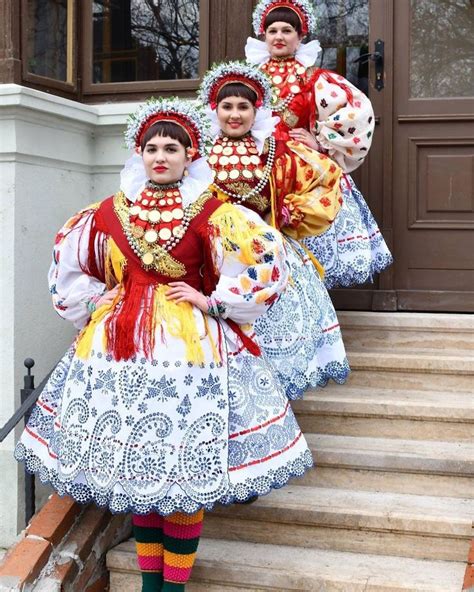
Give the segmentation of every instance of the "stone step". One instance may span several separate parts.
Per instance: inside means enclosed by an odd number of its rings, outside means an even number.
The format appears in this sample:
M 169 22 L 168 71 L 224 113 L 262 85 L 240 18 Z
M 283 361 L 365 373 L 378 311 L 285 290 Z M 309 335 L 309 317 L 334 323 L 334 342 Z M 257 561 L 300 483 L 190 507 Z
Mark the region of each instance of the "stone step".
M 366 350 L 348 350 L 348 358 L 352 370 L 388 371 L 393 373 L 406 372 L 424 374 L 468 376 L 473 380 L 474 374 L 474 355 L 444 350 L 442 354 L 438 352 L 427 352 L 414 349 L 407 349 L 402 352 L 394 351 Z
M 369 387 L 373 388 L 413 390 L 433 392 L 443 392 L 447 397 L 450 393 L 467 392 L 473 392 L 474 378 L 472 375 L 440 374 L 416 372 L 400 369 L 395 371 L 389 368 L 385 369 L 381 368 L 377 370 L 363 368 L 359 363 L 359 366 L 352 366 L 352 371 L 346 384 L 346 387 L 359 387 L 364 388 Z M 325 390 L 336 388 L 338 386 L 333 383 L 329 383 L 325 388 Z M 375 353 L 371 357 L 375 357 L 379 354 Z
M 448 395 L 439 391 L 417 391 L 413 390 L 351 387 L 350 385 L 331 385 L 331 388 L 313 390 L 306 392 L 303 400 L 295 401 L 292 405 L 303 431 L 307 432 L 376 437 L 381 436 L 395 438 L 430 440 L 472 441 L 474 430 L 474 396 L 470 393 L 452 393 Z
M 424 495 L 429 492 L 431 496 L 469 498 L 473 496 L 474 456 L 474 446 L 470 443 L 462 443 L 409 440 L 399 440 L 391 438 L 368 438 L 334 435 L 318 435 L 309 433 L 305 436 L 314 456 L 316 468 L 307 473 L 296 483 L 316 487 L 333 488 Z
M 343 333 L 344 343 L 349 350 L 355 349 L 390 350 L 398 349 L 443 350 L 470 351 L 474 350 L 474 317 L 463 314 L 400 313 L 383 313 L 339 311 L 338 317 Z
M 204 526 L 206 537 L 230 540 L 244 540 L 257 543 L 282 542 L 294 546 L 353 552 L 382 553 L 413 558 L 458 561 L 465 560 L 472 534 L 472 519 L 474 515 L 474 501 L 456 498 L 439 498 L 428 496 L 320 488 L 297 485 L 290 485 L 261 498 L 251 505 L 234 505 L 229 508 L 219 508 L 208 514 Z
M 278 545 L 255 544 L 238 541 L 227 541 L 203 538 L 200 544 L 191 582 L 185 588 L 191 592 L 309 592 L 419 592 L 459 592 L 462 586 L 465 568 L 465 564 L 461 562 L 429 561 L 389 556 L 347 553 Z M 141 592 L 141 578 L 137 568 L 134 542 L 130 539 L 108 553 L 107 564 L 110 571 L 110 592 Z

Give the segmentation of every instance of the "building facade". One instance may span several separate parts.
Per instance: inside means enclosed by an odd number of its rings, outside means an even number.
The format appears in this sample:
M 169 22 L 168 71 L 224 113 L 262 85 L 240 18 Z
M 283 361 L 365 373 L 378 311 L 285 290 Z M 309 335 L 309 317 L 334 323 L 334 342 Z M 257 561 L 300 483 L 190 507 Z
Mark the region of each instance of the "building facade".
M 2 307 L 0 423 L 4 423 L 18 405 L 24 357 L 36 359 L 35 375 L 40 380 L 69 345 L 74 332 L 52 312 L 45 279 L 54 233 L 71 213 L 117 190 L 118 173 L 128 155 L 121 142 L 124 121 L 139 101 L 151 95 L 174 94 L 192 97 L 206 68 L 215 62 L 243 57 L 244 42 L 251 31 L 253 0 L 0 0 L 0 211 L 2 267 L 0 298 Z M 376 132 L 370 156 L 355 176 L 394 255 L 395 263 L 371 285 L 331 293 L 339 309 L 394 311 L 474 312 L 474 100 L 472 31 L 474 27 L 474 2 L 470 0 L 315 0 L 322 51 L 319 65 L 340 72 L 370 95 L 376 114 Z M 0 495 L 0 544 L 8 545 L 22 526 L 22 469 L 12 460 L 13 436 L 0 448 L 0 467 L 7 486 Z

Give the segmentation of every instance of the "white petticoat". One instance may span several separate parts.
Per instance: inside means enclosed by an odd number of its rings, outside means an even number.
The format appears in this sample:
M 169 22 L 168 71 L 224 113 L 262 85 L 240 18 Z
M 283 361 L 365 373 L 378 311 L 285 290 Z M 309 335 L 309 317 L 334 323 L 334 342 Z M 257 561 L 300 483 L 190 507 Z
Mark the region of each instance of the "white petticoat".
M 24 462 L 28 471 L 37 473 L 42 482 L 49 482 L 60 495 L 68 494 L 80 503 L 94 502 L 115 512 L 147 513 L 153 511 L 166 515 L 176 511 L 193 513 L 202 507 L 210 510 L 216 502 L 226 504 L 245 500 L 254 495 L 266 495 L 271 489 L 282 487 L 292 477 L 301 475 L 313 464 L 311 454 L 275 372 L 264 356 L 256 357 L 237 345 L 234 334 L 224 322 L 208 319 L 209 330 L 218 344 L 218 322 L 223 330 L 223 363 L 213 361 L 211 345 L 200 312 L 195 309 L 195 318 L 201 330 L 201 341 L 206 361 L 200 365 L 192 365 L 185 360 L 183 342 L 165 331 L 164 342 L 158 337 L 152 362 L 139 354 L 130 360 L 117 362 L 102 350 L 103 322 L 95 330 L 92 353 L 86 361 L 76 358 L 74 346 L 64 356 L 54 371 L 35 407 L 15 451 L 16 459 Z
M 338 383 L 344 383 L 349 375 L 350 370 L 335 309 L 325 286 L 308 255 L 296 241 L 286 238 L 287 263 L 290 269 L 290 280 L 285 290 L 276 303 L 255 322 L 255 330 L 260 346 L 275 369 L 289 399 L 299 399 L 308 388 L 326 385 L 331 379 Z
M 362 195 L 349 175 L 344 175 L 341 184 L 343 204 L 333 224 L 321 235 L 307 238 L 303 242 L 321 263 L 325 270 L 324 282 L 327 288 L 346 287 L 372 281 L 374 274 L 380 273 L 394 261 L 376 222 Z

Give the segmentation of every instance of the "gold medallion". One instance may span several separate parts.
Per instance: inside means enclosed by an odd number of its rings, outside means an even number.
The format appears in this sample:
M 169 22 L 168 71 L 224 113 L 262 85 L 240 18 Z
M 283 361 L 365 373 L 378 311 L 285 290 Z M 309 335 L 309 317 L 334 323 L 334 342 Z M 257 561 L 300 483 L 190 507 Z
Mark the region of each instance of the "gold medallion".
M 169 205 L 173 205 L 174 203 L 174 199 L 170 198 L 169 198 L 166 201 L 168 206 Z
M 171 230 L 168 228 L 161 228 L 158 234 L 161 240 L 166 241 L 171 237 Z
M 258 154 L 258 150 L 254 147 L 250 147 L 248 150 L 248 151 L 250 154 L 254 154 L 254 155 Z
M 146 206 L 150 203 L 149 202 L 147 199 L 143 199 L 145 200 L 142 200 L 142 204 L 145 206 Z
M 141 210 L 138 216 L 142 221 L 147 221 L 148 219 L 148 214 L 149 214 L 147 210 Z
M 135 216 L 139 214 L 141 210 L 140 206 L 136 205 L 135 205 L 130 208 L 130 215 Z
M 134 225 L 131 230 L 132 234 L 134 237 L 139 239 L 143 237 L 144 233 L 144 229 L 140 226 L 136 225 Z
M 184 214 L 182 209 L 180 208 L 175 208 L 172 212 L 172 214 L 175 220 L 180 220 L 183 218 Z
M 212 150 L 213 153 L 217 154 L 221 154 L 223 150 L 222 146 L 218 145 L 215 145 Z
M 253 174 L 250 170 L 246 169 L 245 168 L 242 172 L 242 175 L 247 179 L 251 179 L 253 178 Z
M 219 164 L 222 166 L 227 166 L 229 163 L 229 157 L 225 156 L 221 156 L 219 159 Z
M 233 165 L 235 165 L 239 163 L 239 157 L 235 154 L 229 157 L 229 163 Z
M 147 253 L 143 254 L 141 258 L 142 262 L 145 266 L 149 266 L 153 264 L 154 258 L 153 254 L 150 252 L 145 252 Z
M 175 200 L 177 204 L 183 203 L 182 202 L 182 198 L 178 196 L 177 198 L 176 196 L 176 200 Z
M 156 205 L 156 200 L 151 200 L 149 205 L 153 207 L 154 206 Z
M 172 232 L 175 237 L 181 238 L 184 234 L 184 229 L 182 225 L 174 227 Z
M 247 150 L 245 146 L 240 145 L 238 146 L 237 146 L 236 150 L 238 154 L 243 155 L 247 154 Z
M 227 156 L 231 156 L 233 153 L 233 151 L 231 147 L 227 147 L 223 149 L 223 154 Z
M 228 175 L 227 171 L 223 170 L 217 173 L 217 176 L 218 180 L 222 181 L 226 181 L 228 177 Z
M 151 210 L 149 213 L 148 218 L 150 222 L 154 224 L 160 221 L 161 215 L 159 211 L 157 210 Z
M 293 74 L 291 74 L 288 78 L 288 80 L 287 78 L 288 83 L 295 83 L 297 80 L 296 76 Z
M 153 197 L 156 199 L 160 197 L 161 195 L 161 193 L 159 192 L 155 192 L 154 194 L 153 192 Z
M 238 178 L 240 174 L 239 170 L 235 169 L 232 169 L 229 173 L 229 175 L 230 179 L 234 180 L 238 179 Z
M 147 191 L 146 194 L 149 198 L 150 197 L 154 194 L 150 191 Z
M 302 75 L 305 74 L 305 68 L 303 66 L 299 66 L 296 70 L 296 72 L 298 75 Z
M 251 162 L 251 158 L 249 156 L 245 155 L 240 158 L 241 162 L 244 166 L 248 166 Z
M 162 222 L 167 223 L 171 222 L 173 218 L 173 215 L 171 211 L 167 210 L 161 213 L 161 218 Z
M 300 86 L 295 84 L 295 85 L 290 86 L 290 91 L 295 94 L 299 93 L 301 89 L 300 90 Z
M 279 85 L 277 84 L 281 84 L 283 81 L 282 77 L 279 75 L 275 75 L 273 78 L 273 83 Z
M 256 169 L 254 173 L 257 178 L 259 179 L 263 178 L 264 174 L 263 170 L 259 169 Z
M 145 233 L 144 238 L 144 240 L 149 243 L 153 243 L 157 241 L 158 237 L 158 233 L 154 230 L 149 230 Z
M 160 199 L 159 201 L 159 205 L 162 206 L 166 205 L 166 200 L 164 199 Z
M 214 165 L 216 164 L 218 160 L 218 156 L 214 154 L 212 155 L 211 155 L 208 161 L 210 165 Z
M 259 156 L 255 155 L 252 155 L 250 158 L 251 163 L 258 166 L 259 164 L 260 166 L 260 160 Z

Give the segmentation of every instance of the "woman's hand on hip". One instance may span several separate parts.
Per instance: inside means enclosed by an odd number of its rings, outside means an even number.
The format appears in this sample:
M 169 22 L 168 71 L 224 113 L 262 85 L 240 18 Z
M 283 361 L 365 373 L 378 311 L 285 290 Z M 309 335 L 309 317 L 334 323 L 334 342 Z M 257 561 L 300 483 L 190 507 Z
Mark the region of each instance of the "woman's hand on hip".
M 177 303 L 182 302 L 188 302 L 194 305 L 204 312 L 208 312 L 208 305 L 206 296 L 186 283 L 181 281 L 171 282 L 166 295 L 168 300 L 172 300 Z
M 96 309 L 97 309 L 101 306 L 105 305 L 109 305 L 113 302 L 117 295 L 121 286 L 117 285 L 115 287 L 108 291 L 103 294 L 96 304 Z
M 289 135 L 292 140 L 302 143 L 313 149 L 318 150 L 318 143 L 314 136 L 307 130 L 303 128 L 296 128 L 289 131 Z

